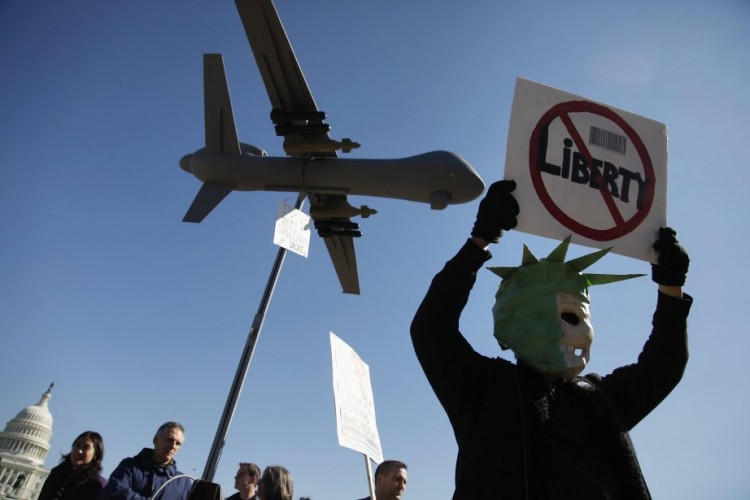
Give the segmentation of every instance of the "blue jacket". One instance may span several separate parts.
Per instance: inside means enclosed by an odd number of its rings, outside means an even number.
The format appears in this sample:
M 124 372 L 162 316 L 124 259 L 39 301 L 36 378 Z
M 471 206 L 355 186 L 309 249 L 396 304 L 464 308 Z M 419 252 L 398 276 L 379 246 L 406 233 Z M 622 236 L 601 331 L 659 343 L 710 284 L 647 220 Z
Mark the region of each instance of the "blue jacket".
M 111 475 L 108 483 L 98 496 L 97 500 L 115 499 L 132 500 L 139 500 L 151 498 L 159 500 L 188 500 L 193 483 L 193 479 L 189 477 L 176 477 L 183 474 L 178 471 L 174 461 L 165 466 L 153 462 L 153 449 L 144 448 L 137 456 L 123 459 Z M 175 478 L 160 491 L 160 487 L 173 478 Z M 158 492 L 158 496 L 153 495 Z

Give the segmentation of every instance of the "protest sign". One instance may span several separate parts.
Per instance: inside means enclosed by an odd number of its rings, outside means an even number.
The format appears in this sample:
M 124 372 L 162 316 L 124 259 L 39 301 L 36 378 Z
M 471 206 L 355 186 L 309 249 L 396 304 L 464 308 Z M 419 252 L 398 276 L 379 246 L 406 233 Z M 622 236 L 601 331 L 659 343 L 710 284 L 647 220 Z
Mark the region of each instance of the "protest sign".
M 612 252 L 648 261 L 654 257 L 651 247 L 660 227 L 666 224 L 667 155 L 667 132 L 664 124 L 572 94 L 520 78 L 516 83 L 507 148 L 504 178 L 516 180 L 517 188 L 514 194 L 520 206 L 517 230 L 560 240 L 570 235 L 575 243 L 598 248 L 614 247 Z
M 282 202 L 279 207 L 274 234 L 273 243 L 279 246 L 304 257 L 308 256 L 309 245 L 311 232 L 310 227 L 310 217 L 306 214 L 283 202 Z
M 373 395 L 371 385 L 368 365 L 364 363 L 352 348 L 331 332 L 330 336 L 333 371 L 333 384 L 337 424 L 337 432 L 340 445 L 360 452 L 377 463 L 382 462 L 383 458 L 379 435 L 376 422 Z

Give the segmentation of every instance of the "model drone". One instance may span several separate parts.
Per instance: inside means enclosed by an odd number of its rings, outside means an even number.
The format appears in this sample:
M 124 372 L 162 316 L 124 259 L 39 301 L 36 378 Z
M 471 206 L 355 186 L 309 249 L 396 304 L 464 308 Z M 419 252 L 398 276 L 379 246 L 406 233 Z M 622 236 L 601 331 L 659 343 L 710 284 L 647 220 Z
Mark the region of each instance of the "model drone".
M 348 203 L 349 194 L 400 199 L 428 203 L 432 209 L 442 209 L 451 204 L 465 203 L 477 198 L 484 190 L 483 181 L 471 166 L 455 153 L 436 151 L 402 159 L 341 159 L 336 152 L 348 153 L 360 145 L 349 139 L 335 140 L 330 137 L 325 112 L 318 110 L 272 0 L 236 0 L 236 5 L 271 102 L 271 118 L 277 135 L 283 137 L 286 157 L 270 157 L 260 148 L 239 142 L 235 125 L 230 95 L 221 54 L 204 54 L 205 147 L 180 159 L 180 167 L 204 182 L 182 221 L 200 223 L 231 191 L 261 191 L 304 192 L 310 203 L 310 215 L 319 234 L 324 240 L 344 293 L 358 294 L 360 290 L 353 239 L 362 236 L 358 225 L 350 219 L 356 216 L 366 218 L 377 212 L 367 206 L 355 207 Z

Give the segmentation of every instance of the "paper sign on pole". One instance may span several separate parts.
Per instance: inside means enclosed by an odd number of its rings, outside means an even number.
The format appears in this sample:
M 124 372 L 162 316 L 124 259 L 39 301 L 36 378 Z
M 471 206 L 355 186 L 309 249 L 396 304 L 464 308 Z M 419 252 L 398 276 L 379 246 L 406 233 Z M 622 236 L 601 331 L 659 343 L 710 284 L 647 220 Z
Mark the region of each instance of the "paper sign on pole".
M 377 463 L 382 462 L 383 458 L 379 435 L 376 422 L 373 396 L 370 379 L 368 365 L 364 363 L 352 348 L 331 332 L 330 337 L 333 372 L 333 384 L 337 425 L 338 440 L 340 445 L 363 453 Z
M 571 234 L 574 243 L 599 248 L 614 247 L 612 252 L 648 261 L 653 259 L 651 246 L 658 233 L 658 228 L 666 225 L 667 162 L 667 132 L 664 124 L 518 77 L 516 84 L 507 148 L 504 178 L 516 180 L 517 188 L 514 194 L 520 206 L 517 230 L 561 240 Z
M 282 202 L 279 207 L 275 228 L 273 243 L 279 246 L 304 257 L 308 257 L 308 252 L 311 232 L 310 227 L 310 217 L 306 214 L 283 202 Z

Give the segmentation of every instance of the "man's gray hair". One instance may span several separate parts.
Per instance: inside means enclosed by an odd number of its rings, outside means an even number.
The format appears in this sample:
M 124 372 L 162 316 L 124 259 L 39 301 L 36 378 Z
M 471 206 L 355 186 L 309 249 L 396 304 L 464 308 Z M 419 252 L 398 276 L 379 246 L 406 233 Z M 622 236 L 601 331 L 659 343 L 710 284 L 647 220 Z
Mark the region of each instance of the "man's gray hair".
M 180 430 L 185 435 L 185 429 L 183 425 L 177 422 L 172 421 L 168 421 L 161 425 L 156 432 L 155 437 L 159 437 L 166 433 L 170 430 L 176 428 Z

